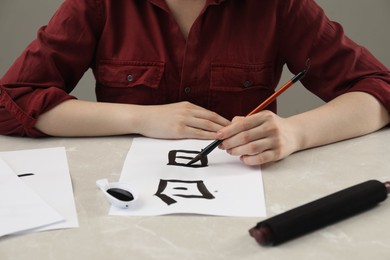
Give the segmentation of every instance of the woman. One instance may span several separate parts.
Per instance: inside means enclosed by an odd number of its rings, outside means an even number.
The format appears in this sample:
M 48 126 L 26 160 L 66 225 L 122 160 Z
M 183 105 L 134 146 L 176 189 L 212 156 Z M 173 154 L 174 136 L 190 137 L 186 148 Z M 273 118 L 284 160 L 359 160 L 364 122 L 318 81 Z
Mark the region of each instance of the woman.
M 66 0 L 46 27 L 40 29 L 37 38 L 23 53 L 0 81 L 0 133 L 33 136 L 94 136 L 128 134 L 138 134 L 155 138 L 173 138 L 224 139 L 220 147 L 249 165 L 259 165 L 284 158 L 296 151 L 366 134 L 377 130 L 388 124 L 390 107 L 390 72 L 366 50 L 346 37 L 340 25 L 330 22 L 321 9 L 311 0 L 277 0 L 273 1 L 245 0 L 152 0 L 146 1 Z M 295 74 L 303 69 L 308 58 L 312 61 L 310 71 L 302 81 L 305 87 L 328 103 L 316 109 L 287 118 L 276 116 L 276 103 L 271 104 L 267 109 L 249 117 L 242 118 L 272 93 L 278 84 L 284 64 Z M 97 81 L 96 87 L 97 103 L 78 100 L 68 95 L 88 68 L 92 68 Z

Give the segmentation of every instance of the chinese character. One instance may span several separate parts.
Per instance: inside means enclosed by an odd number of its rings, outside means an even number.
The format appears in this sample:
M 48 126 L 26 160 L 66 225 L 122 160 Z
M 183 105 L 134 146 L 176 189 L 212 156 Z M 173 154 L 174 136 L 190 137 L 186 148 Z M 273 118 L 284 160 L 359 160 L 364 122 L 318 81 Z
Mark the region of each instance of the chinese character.
M 191 181 L 175 180 L 166 180 L 160 179 L 160 181 L 157 192 L 154 195 L 158 197 L 168 205 L 168 206 L 177 202 L 173 197 L 178 197 L 192 199 L 206 199 L 210 200 L 215 198 L 208 190 L 202 180 Z
M 195 154 L 195 155 L 199 154 L 199 151 L 176 150 L 171 150 L 173 151 L 169 151 L 168 158 L 168 165 L 182 166 L 187 167 L 199 168 L 200 167 L 207 167 L 208 163 L 208 159 L 207 156 L 202 156 L 200 160 L 198 162 L 191 165 L 187 165 L 188 162 L 194 158 L 190 156 L 187 155 L 190 154 Z

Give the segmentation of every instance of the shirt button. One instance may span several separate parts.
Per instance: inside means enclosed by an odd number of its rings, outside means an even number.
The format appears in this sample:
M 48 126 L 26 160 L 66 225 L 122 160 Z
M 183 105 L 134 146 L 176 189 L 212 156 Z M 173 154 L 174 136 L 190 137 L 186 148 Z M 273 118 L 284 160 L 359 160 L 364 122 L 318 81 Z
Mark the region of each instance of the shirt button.
M 246 88 L 252 86 L 253 83 L 251 81 L 247 80 L 243 82 L 243 87 Z
M 127 77 L 127 81 L 130 82 L 132 82 L 134 78 L 133 77 L 132 75 L 128 75 Z
M 185 94 L 189 94 L 191 92 L 191 88 L 189 87 L 185 87 L 184 90 Z

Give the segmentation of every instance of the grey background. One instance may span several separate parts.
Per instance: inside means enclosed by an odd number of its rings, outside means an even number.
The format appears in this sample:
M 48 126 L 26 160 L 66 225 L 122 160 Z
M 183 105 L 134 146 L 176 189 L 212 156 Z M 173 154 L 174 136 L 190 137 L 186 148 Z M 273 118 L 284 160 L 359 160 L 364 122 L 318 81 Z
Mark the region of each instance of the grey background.
M 333 20 L 341 23 L 344 27 L 346 34 L 355 41 L 369 49 L 378 59 L 388 67 L 390 67 L 390 51 L 387 50 L 390 45 L 390 0 L 317 0 L 318 4 L 323 7 L 328 16 Z M 39 27 L 46 24 L 52 15 L 62 2 L 62 0 L 0 0 L 0 75 L 2 76 L 13 62 L 23 50 L 29 42 L 33 40 Z M 287 116 L 305 111 L 321 105 L 322 101 L 303 88 L 300 84 L 297 84 L 279 98 L 279 114 L 282 116 Z M 76 96 L 80 99 L 91 100 L 95 100 L 94 87 L 94 78 L 89 70 L 79 83 L 79 85 L 72 94 Z M 292 76 L 286 69 L 282 79 L 281 84 Z

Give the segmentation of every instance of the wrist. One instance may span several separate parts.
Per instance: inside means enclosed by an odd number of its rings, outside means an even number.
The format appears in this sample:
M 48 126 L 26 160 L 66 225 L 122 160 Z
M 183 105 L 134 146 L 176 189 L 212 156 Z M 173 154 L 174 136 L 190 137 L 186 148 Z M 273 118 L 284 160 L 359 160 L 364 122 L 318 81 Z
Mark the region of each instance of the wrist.
M 290 126 L 290 136 L 291 136 L 290 140 L 292 149 L 292 153 L 309 148 L 308 142 L 305 134 L 307 127 L 306 127 L 304 122 L 300 122 L 302 121 L 296 116 L 293 116 L 286 119 Z
M 145 122 L 141 119 L 144 118 L 144 112 L 141 106 L 128 104 L 119 104 L 120 107 L 121 105 L 121 109 L 117 110 L 118 114 L 117 113 L 118 118 L 115 120 L 119 123 L 118 128 L 122 128 L 123 129 L 121 131 L 125 134 L 142 134 L 143 132 L 143 122 Z

